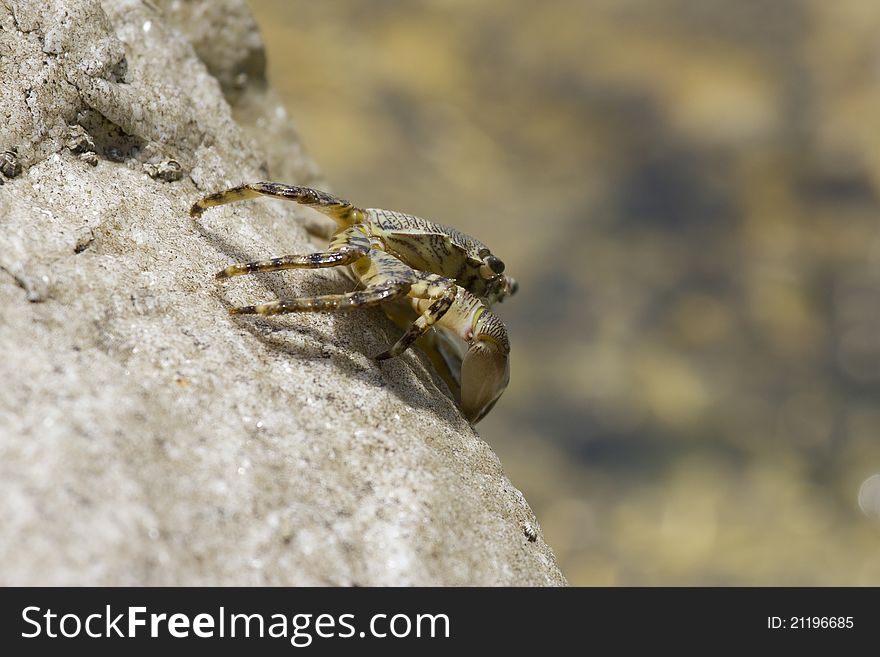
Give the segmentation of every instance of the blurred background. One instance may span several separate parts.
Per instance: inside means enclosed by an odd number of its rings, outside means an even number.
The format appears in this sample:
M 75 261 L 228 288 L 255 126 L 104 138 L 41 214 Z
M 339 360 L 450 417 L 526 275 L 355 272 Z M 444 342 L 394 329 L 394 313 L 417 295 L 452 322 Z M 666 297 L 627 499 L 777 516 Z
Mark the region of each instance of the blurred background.
M 532 505 L 570 583 L 587 585 L 880 585 L 880 524 L 862 514 L 856 501 L 862 481 L 880 470 L 880 60 L 880 4 L 866 0 L 554 0 L 538 3 L 522 0 L 250 0 L 267 45 L 270 79 L 280 91 L 305 143 L 337 193 L 361 205 L 402 210 L 457 227 L 490 245 L 521 284 L 519 295 L 497 308 L 508 324 L 513 345 L 511 387 L 478 430 L 498 453 L 507 473 Z

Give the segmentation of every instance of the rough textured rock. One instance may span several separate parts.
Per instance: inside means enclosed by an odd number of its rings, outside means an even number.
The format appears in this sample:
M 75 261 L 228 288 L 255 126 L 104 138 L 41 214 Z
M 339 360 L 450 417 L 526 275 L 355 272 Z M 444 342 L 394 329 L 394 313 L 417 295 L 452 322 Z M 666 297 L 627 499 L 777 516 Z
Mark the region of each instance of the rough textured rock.
M 305 183 L 318 179 L 263 77 L 260 38 L 240 3 L 55 0 L 45 3 L 3 0 L 0 5 L 0 151 L 7 152 L 0 173 L 0 424 L 0 584 L 478 584 L 561 584 L 565 582 L 523 496 L 508 482 L 492 450 L 470 429 L 418 353 L 379 366 L 369 358 L 392 341 L 397 331 L 377 310 L 345 316 L 297 316 L 265 321 L 236 321 L 225 313 L 229 304 L 338 290 L 345 280 L 336 272 L 277 274 L 216 285 L 211 274 L 233 261 L 313 249 L 302 227 L 307 212 L 289 204 L 255 202 L 212 211 L 195 225 L 185 211 L 200 194 L 246 180 L 273 178 Z

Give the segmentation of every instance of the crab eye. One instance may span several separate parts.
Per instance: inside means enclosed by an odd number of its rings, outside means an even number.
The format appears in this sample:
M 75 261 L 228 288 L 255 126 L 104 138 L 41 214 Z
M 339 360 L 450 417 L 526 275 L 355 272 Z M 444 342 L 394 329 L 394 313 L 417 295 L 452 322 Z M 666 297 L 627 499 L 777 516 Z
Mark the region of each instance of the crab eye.
M 485 260 L 486 265 L 496 274 L 500 274 L 504 271 L 505 267 L 504 263 L 497 257 L 493 255 L 489 255 Z

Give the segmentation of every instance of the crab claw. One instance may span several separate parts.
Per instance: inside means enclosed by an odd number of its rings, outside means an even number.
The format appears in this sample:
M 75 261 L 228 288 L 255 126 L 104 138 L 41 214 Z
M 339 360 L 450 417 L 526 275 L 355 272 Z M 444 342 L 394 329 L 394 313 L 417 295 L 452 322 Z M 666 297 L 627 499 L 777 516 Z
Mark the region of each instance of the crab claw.
M 466 419 L 473 425 L 480 421 L 493 407 L 506 388 L 509 380 L 509 362 L 510 346 L 506 328 L 501 319 L 488 308 L 485 301 L 459 287 L 455 300 L 434 326 L 436 330 L 422 337 L 422 347 L 453 394 Z M 412 323 L 411 315 L 390 304 L 384 309 L 399 326 L 408 326 Z M 412 298 L 408 300 L 417 315 L 422 315 L 431 307 L 432 299 Z
M 473 335 L 461 366 L 461 410 L 471 424 L 476 424 L 491 410 L 506 388 L 509 380 L 509 357 L 510 349 L 505 326 L 495 314 L 485 308 L 476 320 Z

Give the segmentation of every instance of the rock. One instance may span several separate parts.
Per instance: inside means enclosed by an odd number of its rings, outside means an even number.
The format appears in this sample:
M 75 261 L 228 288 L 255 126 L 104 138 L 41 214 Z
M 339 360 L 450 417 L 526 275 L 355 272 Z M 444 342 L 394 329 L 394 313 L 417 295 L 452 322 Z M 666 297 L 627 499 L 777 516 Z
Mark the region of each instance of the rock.
M 268 178 L 306 184 L 319 180 L 316 168 L 303 152 L 262 72 L 260 39 L 241 2 L 146 3 L 132 0 L 55 0 L 45 3 L 12 0 L 0 5 L 0 104 L 9 118 L 0 125 L 0 151 L 13 152 L 21 171 L 0 187 L 0 450 L 0 585 L 545 585 L 565 583 L 522 495 L 505 477 L 496 455 L 465 422 L 422 356 L 413 353 L 380 366 L 369 357 L 383 350 L 398 333 L 380 311 L 239 321 L 225 312 L 230 304 L 339 290 L 346 283 L 339 272 L 291 272 L 216 284 L 213 273 L 233 261 L 314 250 L 302 226 L 309 212 L 291 204 L 258 201 L 216 209 L 194 224 L 186 210 L 198 196 L 238 182 Z M 208 49 L 194 27 L 207 21 L 221 41 Z

